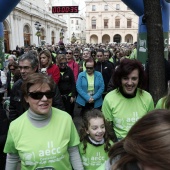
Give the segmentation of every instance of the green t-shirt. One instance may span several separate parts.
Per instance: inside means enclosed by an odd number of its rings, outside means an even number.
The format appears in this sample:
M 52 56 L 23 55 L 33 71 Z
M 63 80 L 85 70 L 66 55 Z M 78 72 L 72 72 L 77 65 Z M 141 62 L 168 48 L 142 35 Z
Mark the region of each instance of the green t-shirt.
M 94 74 L 91 76 L 90 76 L 87 74 L 86 73 L 88 84 L 88 93 L 91 97 L 92 96 L 94 95 Z
M 68 147 L 77 146 L 79 143 L 79 138 L 78 134 L 71 117 L 65 112 L 55 108 L 52 108 L 52 116 L 50 122 L 45 127 L 39 128 L 36 127 L 30 122 L 26 112 L 17 119 L 11 122 L 8 133 L 7 139 L 4 150 L 5 153 L 18 153 L 21 160 L 21 169 L 24 170 L 72 170 L 69 158 Z
M 83 63 L 83 71 L 86 71 L 85 62 L 84 60 Z
M 114 63 L 112 56 L 110 59 L 109 57 L 109 61 L 113 63 Z
M 105 97 L 102 107 L 102 111 L 104 115 L 107 120 L 113 122 L 114 129 L 117 136 L 120 139 L 125 137 L 130 129 L 138 119 L 139 119 L 148 112 L 154 109 L 154 103 L 152 98 L 151 95 L 147 92 L 143 90 L 142 95 L 139 90 L 138 88 L 137 91 L 137 92 L 135 97 L 131 98 L 125 98 L 121 93 L 116 90 L 114 90 L 108 93 Z
M 135 47 L 130 55 L 130 59 L 137 59 L 137 49 Z
M 108 158 L 108 154 L 109 153 L 105 152 L 104 147 L 105 144 L 104 144 L 100 146 L 95 146 L 89 143 L 87 143 L 86 153 L 84 153 L 83 148 L 84 147 L 83 143 L 80 143 L 79 147 L 79 151 L 82 159 L 83 165 L 85 170 L 95 170 L 103 164 Z
M 155 109 L 165 109 L 165 103 L 164 102 L 165 98 L 164 97 L 160 99 L 159 99 L 155 107 Z

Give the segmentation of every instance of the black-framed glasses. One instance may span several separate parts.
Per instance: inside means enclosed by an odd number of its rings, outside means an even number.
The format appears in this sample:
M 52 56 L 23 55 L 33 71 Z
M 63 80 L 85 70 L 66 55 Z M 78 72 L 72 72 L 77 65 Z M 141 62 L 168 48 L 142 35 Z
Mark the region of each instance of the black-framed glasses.
M 72 52 L 66 52 L 66 54 L 68 54 L 72 55 Z
M 20 66 L 19 67 L 20 70 L 24 69 L 22 70 L 27 70 L 31 68 L 30 66 L 22 66 L 24 67 Z
M 16 69 L 9 69 L 10 71 L 14 71 Z
M 87 70 L 93 70 L 95 68 L 93 67 L 86 67 Z
M 47 99 L 50 99 L 54 97 L 55 96 L 55 92 L 51 91 L 47 91 L 49 92 L 29 92 L 28 95 L 29 96 L 33 99 L 38 100 L 42 99 L 44 95 L 45 95 Z
M 67 62 L 61 62 L 60 65 L 67 65 Z

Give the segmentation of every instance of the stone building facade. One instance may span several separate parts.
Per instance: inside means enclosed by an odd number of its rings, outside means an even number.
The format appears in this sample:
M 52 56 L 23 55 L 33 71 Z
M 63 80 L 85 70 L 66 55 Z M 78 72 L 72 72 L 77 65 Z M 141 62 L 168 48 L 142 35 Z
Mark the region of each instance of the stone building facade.
M 38 46 L 40 45 L 42 40 L 47 43 L 50 44 L 55 44 L 59 42 L 60 40 L 60 34 L 62 28 L 66 34 L 67 30 L 67 26 L 65 20 L 59 18 L 54 15 L 47 9 L 46 5 L 43 0 L 21 0 L 17 6 L 15 8 L 5 20 L 3 23 L 4 27 L 4 38 L 5 52 L 7 52 L 10 50 L 14 50 L 18 44 L 19 47 L 24 46 L 35 44 Z M 36 35 L 37 31 L 35 27 L 35 22 L 38 22 L 37 21 L 41 24 L 40 31 L 40 35 L 39 37 Z M 38 41 L 39 38 L 39 43 Z
M 86 5 L 86 42 L 89 43 L 105 43 L 114 42 L 123 43 L 121 42 L 133 43 L 137 40 L 138 26 L 138 16 L 131 11 L 121 0 L 87 0 L 85 1 Z

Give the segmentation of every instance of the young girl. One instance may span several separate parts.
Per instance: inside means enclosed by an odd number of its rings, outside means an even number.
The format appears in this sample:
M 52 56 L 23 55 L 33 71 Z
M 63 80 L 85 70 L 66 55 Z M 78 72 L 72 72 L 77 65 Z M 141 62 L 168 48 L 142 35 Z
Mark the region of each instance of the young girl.
M 108 152 L 109 148 L 113 145 L 113 143 L 110 139 L 107 129 L 106 122 L 103 115 L 101 111 L 97 109 L 93 109 L 84 113 L 83 120 L 83 125 L 80 131 L 80 138 L 81 144 L 80 142 L 79 148 L 80 154 L 83 162 L 84 168 L 86 170 L 95 170 L 105 162 L 108 158 Z

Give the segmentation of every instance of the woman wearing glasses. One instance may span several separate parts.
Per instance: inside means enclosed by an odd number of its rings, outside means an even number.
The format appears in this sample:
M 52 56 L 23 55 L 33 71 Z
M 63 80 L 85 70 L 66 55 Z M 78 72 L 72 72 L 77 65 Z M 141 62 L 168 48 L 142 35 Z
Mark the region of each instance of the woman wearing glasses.
M 80 105 L 82 106 L 82 112 L 83 112 L 87 109 L 95 108 L 99 108 L 99 110 L 101 106 L 103 101 L 102 96 L 102 94 L 104 90 L 104 83 L 102 75 L 100 72 L 94 70 L 95 64 L 96 64 L 94 60 L 95 59 L 89 58 L 85 63 L 86 71 L 79 73 L 78 79 L 76 85 L 77 90 L 78 94 L 76 102 Z
M 46 73 L 50 76 L 52 77 L 56 84 L 58 84 L 58 82 L 60 78 L 60 73 L 59 69 L 57 65 L 52 63 L 52 58 L 51 54 L 49 50 L 44 50 L 39 53 L 40 71 L 42 71 L 40 72 Z
M 59 54 L 58 57 L 58 63 L 60 71 L 60 79 L 58 85 L 58 87 L 60 91 L 65 108 L 65 111 L 71 115 L 73 119 L 74 102 L 75 97 L 76 93 L 76 88 L 74 76 L 73 72 L 70 67 L 67 66 L 67 60 L 64 54 Z
M 77 63 L 75 61 L 73 57 L 73 51 L 69 49 L 68 49 L 66 53 L 67 63 L 67 64 L 73 71 L 74 76 L 75 80 L 76 82 L 77 80 L 78 75 L 79 73 L 79 67 Z
M 65 112 L 55 108 L 51 107 L 52 103 L 52 99 L 54 95 L 55 84 L 53 80 L 48 76 L 39 73 L 35 73 L 30 75 L 27 80 L 23 82 L 22 89 L 26 102 L 28 102 L 30 107 L 27 111 L 18 118 L 11 123 L 9 128 L 7 140 L 5 145 L 4 152 L 7 153 L 6 170 L 16 170 L 17 163 L 21 160 L 21 169 L 28 170 L 34 169 L 38 170 L 43 169 L 56 169 L 71 170 L 73 166 L 75 170 L 83 169 L 79 153 L 77 147 L 79 143 L 79 137 L 73 122 L 70 116 Z

